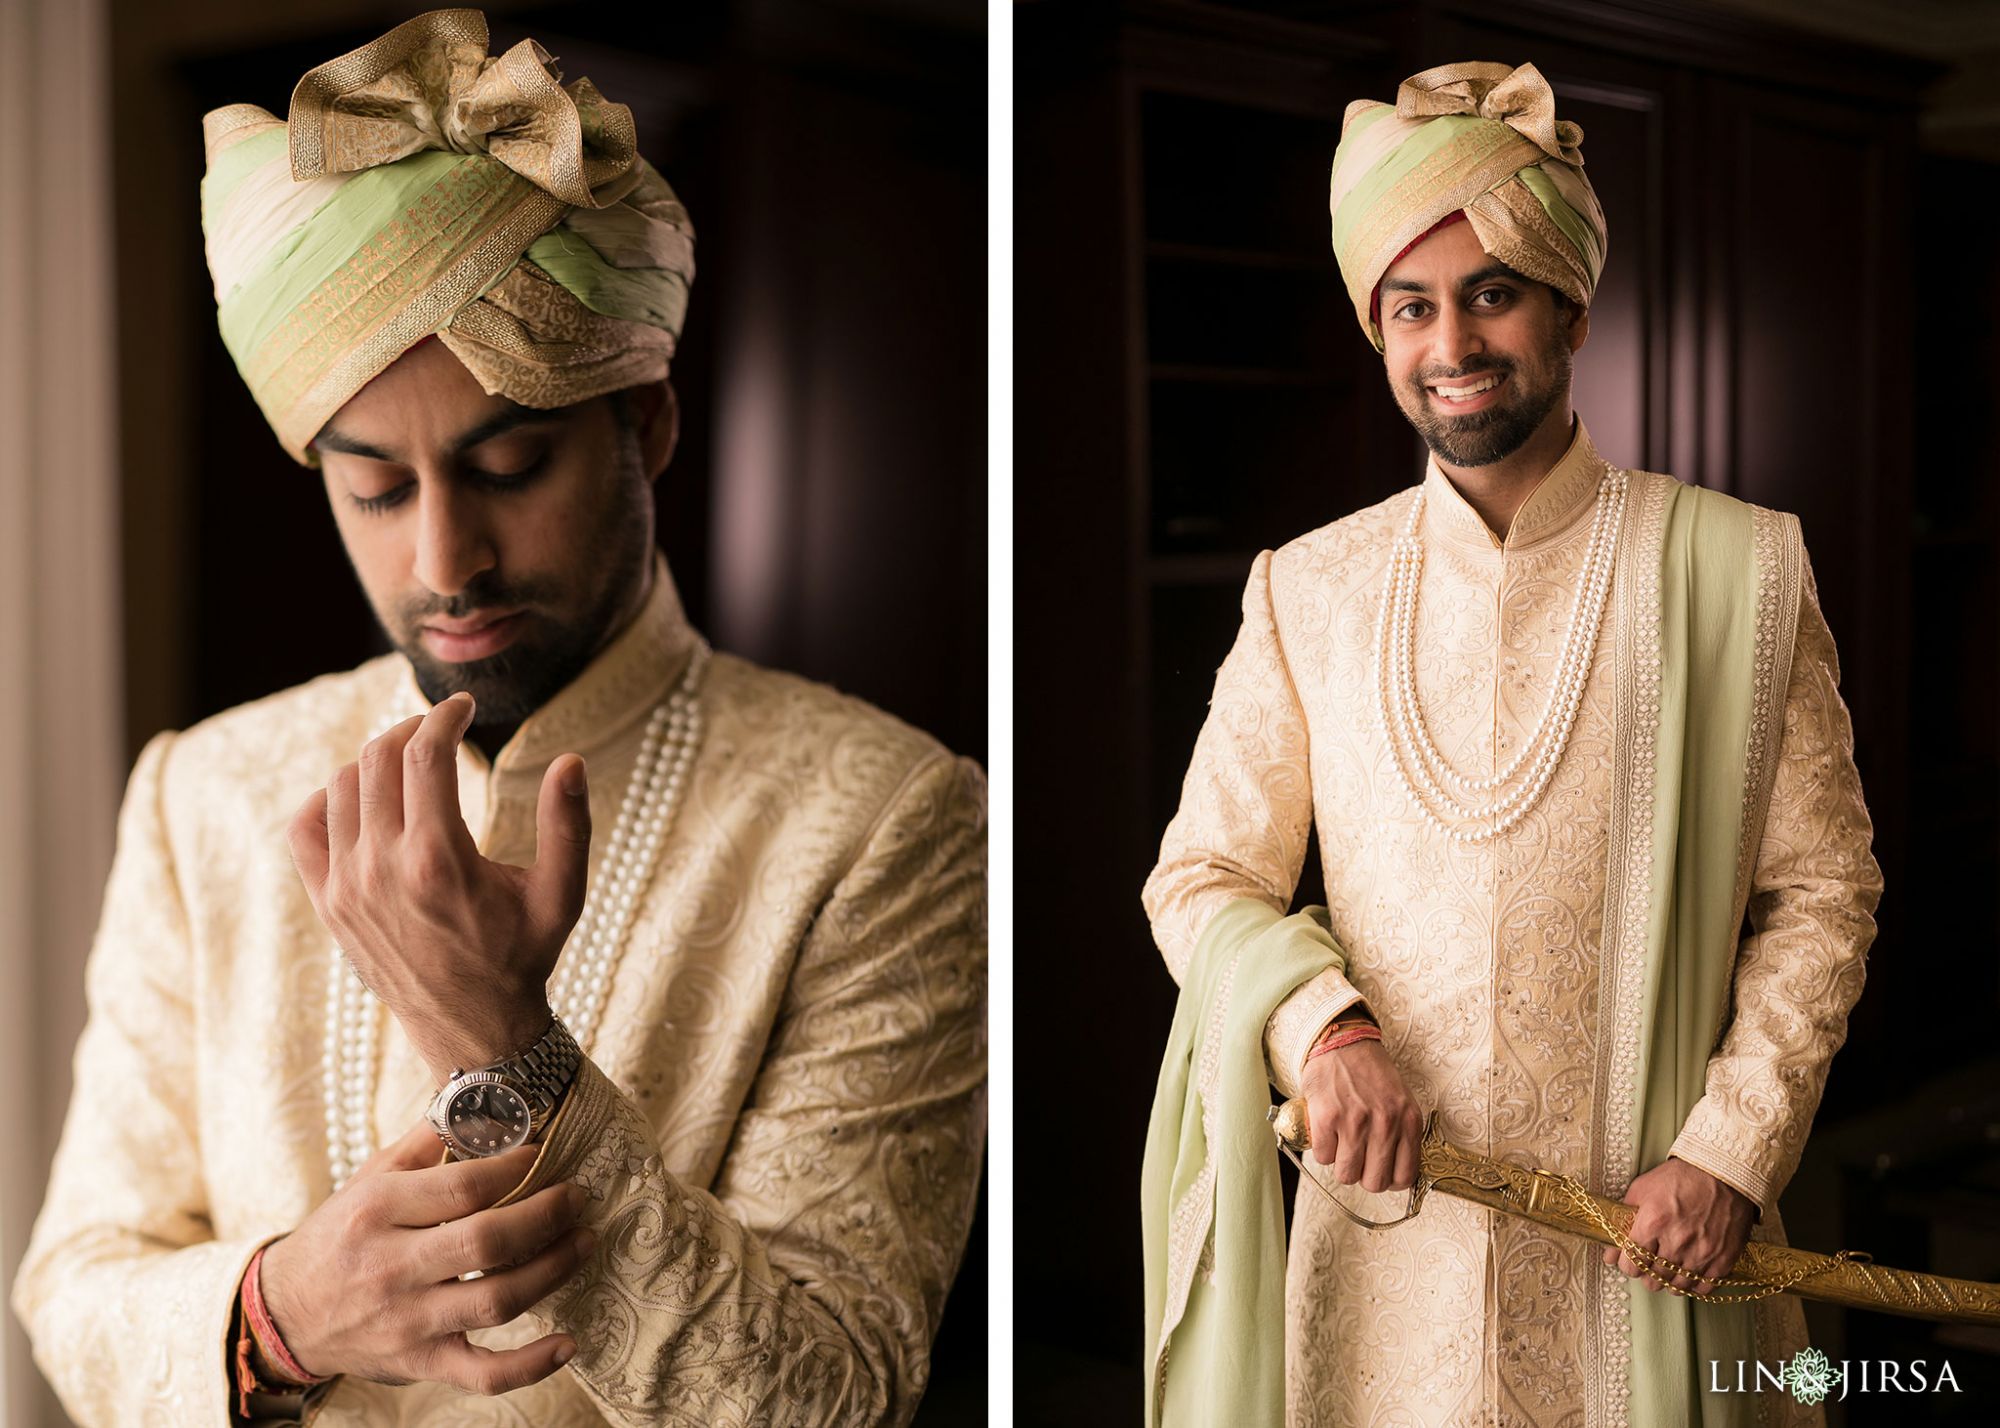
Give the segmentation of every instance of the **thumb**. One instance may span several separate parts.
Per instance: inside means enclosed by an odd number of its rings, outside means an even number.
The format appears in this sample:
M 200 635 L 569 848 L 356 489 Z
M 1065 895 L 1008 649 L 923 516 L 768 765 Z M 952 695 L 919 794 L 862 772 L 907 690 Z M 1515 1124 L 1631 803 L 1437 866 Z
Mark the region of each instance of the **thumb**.
M 349 1183 L 356 1183 L 367 1176 L 390 1171 L 425 1169 L 440 1164 L 445 1146 L 427 1121 L 419 1119 L 401 1138 L 378 1149 L 356 1172 Z
M 582 911 L 592 830 L 586 765 L 580 755 L 566 755 L 552 763 L 544 775 L 537 806 L 537 853 L 529 888 L 530 913 L 541 926 L 553 932 L 567 932 Z

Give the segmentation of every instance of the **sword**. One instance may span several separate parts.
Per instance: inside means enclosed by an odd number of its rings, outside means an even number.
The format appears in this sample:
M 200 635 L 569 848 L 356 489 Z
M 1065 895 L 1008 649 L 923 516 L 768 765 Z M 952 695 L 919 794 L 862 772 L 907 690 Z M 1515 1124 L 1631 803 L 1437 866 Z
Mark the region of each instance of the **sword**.
M 1673 1292 L 1706 1303 L 1737 1303 L 1786 1292 L 1821 1301 L 1927 1320 L 2000 1325 L 2000 1286 L 1877 1265 L 1866 1252 L 1847 1250 L 1828 1255 L 1783 1245 L 1749 1241 L 1725 1278 L 1709 1281 L 1719 1292 L 1685 1292 L 1667 1281 L 1687 1272 L 1631 1241 L 1628 1231 L 1636 1208 L 1594 1193 L 1569 1176 L 1507 1163 L 1466 1150 L 1442 1138 L 1435 1109 L 1426 1115 L 1420 1146 L 1420 1164 L 1405 1214 L 1392 1221 L 1372 1221 L 1354 1213 L 1305 1165 L 1300 1153 L 1310 1148 L 1310 1129 L 1303 1097 L 1272 1107 L 1269 1115 L 1280 1149 L 1344 1215 L 1365 1227 L 1380 1230 L 1417 1216 L 1429 1191 L 1437 1191 L 1598 1242 L 1618 1245 L 1646 1275 Z

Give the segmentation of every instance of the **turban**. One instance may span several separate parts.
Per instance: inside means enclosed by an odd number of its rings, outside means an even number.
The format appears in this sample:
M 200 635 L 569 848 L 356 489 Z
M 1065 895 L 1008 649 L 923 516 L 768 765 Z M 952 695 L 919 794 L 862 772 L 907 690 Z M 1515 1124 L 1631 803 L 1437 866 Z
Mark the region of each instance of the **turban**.
M 1607 234 L 1603 213 L 1583 170 L 1580 127 L 1554 117 L 1554 93 L 1536 67 L 1473 62 L 1435 67 L 1402 82 L 1394 105 L 1361 99 L 1348 106 L 1332 167 L 1330 197 L 1333 247 L 1358 320 L 1378 351 L 1384 342 L 1370 308 L 1383 274 L 1414 242 L 1452 213 L 1463 209 L 1483 250 L 1526 277 L 1552 286 L 1583 308 L 1589 306 L 1603 266 Z
M 287 452 L 314 465 L 310 444 L 330 415 L 407 350 L 434 333 L 490 392 L 536 409 L 562 406 L 666 376 L 684 316 L 693 269 L 691 224 L 668 184 L 638 155 L 631 111 L 604 98 L 586 78 L 564 84 L 551 55 L 531 39 L 491 58 L 485 21 L 477 10 L 444 10 L 413 18 L 367 46 L 311 70 L 297 83 L 285 122 L 253 104 L 230 105 L 205 115 L 206 172 L 201 189 L 203 226 L 225 347 Z

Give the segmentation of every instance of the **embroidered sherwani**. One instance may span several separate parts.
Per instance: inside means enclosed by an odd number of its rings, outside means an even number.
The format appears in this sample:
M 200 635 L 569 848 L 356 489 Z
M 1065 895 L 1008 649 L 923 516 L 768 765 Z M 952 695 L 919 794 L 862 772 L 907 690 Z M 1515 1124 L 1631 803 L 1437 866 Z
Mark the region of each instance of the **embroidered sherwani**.
M 1633 820 L 1616 752 L 1619 650 L 1644 674 L 1646 620 L 1645 558 L 1658 564 L 1660 506 L 1671 477 L 1634 471 L 1610 599 L 1573 733 L 1542 799 L 1511 831 L 1490 842 L 1458 844 L 1429 824 L 1397 778 L 1377 715 L 1377 623 L 1392 543 L 1407 521 L 1415 488 L 1257 558 L 1245 592 L 1243 627 L 1225 664 L 1146 898 L 1157 942 L 1178 981 L 1209 918 L 1238 897 L 1289 907 L 1311 829 L 1317 827 L 1334 937 L 1346 958 L 1280 1003 L 1265 1036 L 1272 1080 L 1292 1096 L 1309 1046 L 1330 1017 L 1365 997 L 1403 1079 L 1455 1144 L 1567 1174 L 1619 1199 L 1616 1147 L 1631 1145 L 1633 1106 L 1614 1091 L 1633 1054 L 1631 971 L 1606 915 L 1608 882 L 1629 854 L 1613 833 Z M 1601 1248 L 1447 1196 L 1431 1196 L 1417 1220 L 1389 1231 L 1364 1230 L 1305 1187 L 1297 1196 L 1287 1275 L 1287 1419 L 1300 1425 L 1624 1423 L 1631 1351 L 1627 1279 L 1601 1262 Z M 1735 958 L 1732 1011 L 1707 1063 L 1706 1088 L 1671 1151 L 1741 1190 L 1761 1207 L 1753 1238 L 1783 1240 L 1775 1201 L 1792 1174 L 1861 978 L 1880 887 L 1830 640 L 1807 569 L 1797 599 L 1796 633 L 1765 774 L 1769 810 L 1743 861 L 1752 925 Z M 1530 738 L 1545 707 L 1580 580 L 1603 466 L 1579 424 L 1575 441 L 1498 539 L 1432 463 L 1426 474 L 1415 682 L 1420 712 L 1449 763 L 1472 777 L 1500 773 Z M 1754 1309 L 1758 1357 L 1779 1360 L 1806 1343 L 1799 1302 L 1781 1295 Z M 1368 1219 L 1395 1219 L 1408 1196 L 1338 1186 L 1344 1201 Z M 1817 1421 L 1783 1395 L 1764 1396 L 1772 1420 Z M 1753 510 L 1760 543 L 1789 517 Z
M 717 654 L 700 682 L 705 731 L 577 1079 L 515 1199 L 566 1178 L 583 1185 L 599 1249 L 569 1281 L 508 1326 L 472 1333 L 473 1342 L 508 1347 L 562 1328 L 579 1343 L 572 1363 L 542 1382 L 496 1399 L 340 1378 L 308 1412 L 319 1425 L 409 1423 L 596 1425 L 903 1422 L 915 1408 L 943 1301 L 964 1249 L 977 1186 L 984 1127 L 984 796 L 978 768 L 890 717 L 822 687 Z M 49 1188 L 13 1297 L 42 1367 L 80 1425 L 228 1422 L 225 1341 L 242 1272 L 255 1248 L 292 1228 L 331 1192 L 321 1061 L 331 946 L 288 859 L 285 826 L 303 799 L 386 723 L 428 708 L 401 656 L 388 656 L 152 740 L 132 774 L 98 938 L 86 973 L 91 1014 L 76 1055 L 76 1088 Z M 533 861 L 535 799 L 547 764 L 572 749 L 591 766 L 594 879 L 651 709 L 679 681 L 695 643 L 662 562 L 645 609 L 574 683 L 528 720 L 491 764 L 469 743 L 459 751 L 460 805 L 484 855 L 520 865 Z M 410 1129 L 435 1089 L 431 1073 L 384 1009 L 374 1120 L 379 1145 Z

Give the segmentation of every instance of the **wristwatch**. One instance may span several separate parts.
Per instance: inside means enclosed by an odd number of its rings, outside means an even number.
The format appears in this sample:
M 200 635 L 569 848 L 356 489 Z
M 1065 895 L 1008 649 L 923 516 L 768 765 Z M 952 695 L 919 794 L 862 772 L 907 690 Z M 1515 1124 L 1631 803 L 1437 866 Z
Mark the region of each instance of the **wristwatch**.
M 430 1103 L 425 1116 L 436 1134 L 462 1158 L 481 1158 L 501 1154 L 539 1136 L 574 1079 L 583 1054 L 560 1017 L 553 1017 L 547 1032 L 526 1051 L 488 1067 L 469 1071 L 456 1068 Z

